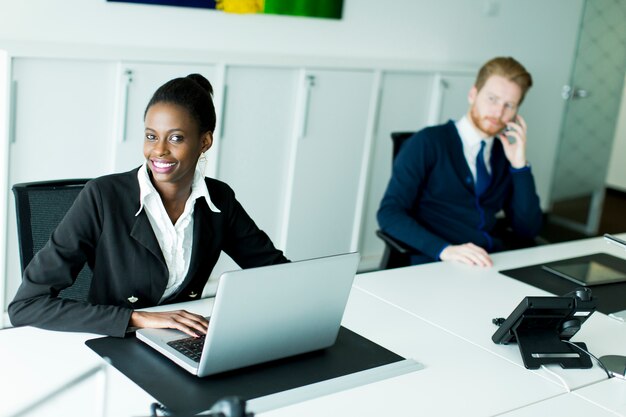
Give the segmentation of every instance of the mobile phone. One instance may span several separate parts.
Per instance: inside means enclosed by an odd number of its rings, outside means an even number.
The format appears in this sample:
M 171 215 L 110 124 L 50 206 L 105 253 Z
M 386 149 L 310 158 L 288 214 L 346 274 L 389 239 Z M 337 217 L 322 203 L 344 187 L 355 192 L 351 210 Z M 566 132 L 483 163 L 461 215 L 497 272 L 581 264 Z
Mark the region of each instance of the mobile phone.
M 506 133 L 513 130 L 512 128 L 507 125 L 506 126 L 504 129 L 504 132 L 509 143 L 512 144 L 516 141 L 516 138 L 514 136 L 510 135 L 506 135 Z M 515 116 L 511 121 L 511 123 L 517 123 L 517 116 Z

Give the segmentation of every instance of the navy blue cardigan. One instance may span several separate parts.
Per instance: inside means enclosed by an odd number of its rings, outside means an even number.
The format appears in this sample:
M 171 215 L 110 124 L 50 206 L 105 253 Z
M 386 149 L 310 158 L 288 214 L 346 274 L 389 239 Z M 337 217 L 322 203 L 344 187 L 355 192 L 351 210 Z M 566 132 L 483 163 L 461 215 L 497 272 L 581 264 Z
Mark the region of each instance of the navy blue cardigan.
M 492 181 L 488 189 L 478 199 L 474 190 L 474 181 L 463 152 L 462 142 L 453 120 L 445 124 L 426 128 L 418 132 L 405 142 L 394 161 L 392 176 L 377 214 L 378 221 L 382 230 L 426 255 L 422 261 L 437 260 L 440 253 L 446 246 L 471 242 L 491 252 L 503 250 L 503 241 L 492 235 L 498 211 L 504 210 L 514 232 L 522 238 L 533 238 L 541 231 L 542 215 L 530 168 L 513 169 L 507 160 L 501 143 L 496 139 L 493 145 L 490 162 L 492 175 Z

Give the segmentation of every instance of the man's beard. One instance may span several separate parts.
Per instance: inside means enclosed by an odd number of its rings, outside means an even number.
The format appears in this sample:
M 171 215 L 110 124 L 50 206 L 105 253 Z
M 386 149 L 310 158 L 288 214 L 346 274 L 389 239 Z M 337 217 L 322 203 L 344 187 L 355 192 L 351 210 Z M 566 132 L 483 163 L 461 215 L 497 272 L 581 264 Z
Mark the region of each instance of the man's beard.
M 470 112 L 470 116 L 474 126 L 489 136 L 494 136 L 501 132 L 507 125 L 500 119 L 497 120 L 497 124 L 495 126 L 489 122 L 484 118 L 480 115 L 475 105 L 472 105 Z

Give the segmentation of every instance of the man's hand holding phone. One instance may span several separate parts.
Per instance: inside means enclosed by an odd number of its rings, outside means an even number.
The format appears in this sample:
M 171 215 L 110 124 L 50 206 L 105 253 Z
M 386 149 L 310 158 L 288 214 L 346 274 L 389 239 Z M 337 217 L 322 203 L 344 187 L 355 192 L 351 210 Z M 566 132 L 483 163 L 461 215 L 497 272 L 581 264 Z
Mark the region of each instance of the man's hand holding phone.
M 518 114 L 513 120 L 507 123 L 506 127 L 502 132 L 497 135 L 502 144 L 506 156 L 512 167 L 517 169 L 522 168 L 527 165 L 526 154 L 526 139 L 527 126 L 525 120 Z

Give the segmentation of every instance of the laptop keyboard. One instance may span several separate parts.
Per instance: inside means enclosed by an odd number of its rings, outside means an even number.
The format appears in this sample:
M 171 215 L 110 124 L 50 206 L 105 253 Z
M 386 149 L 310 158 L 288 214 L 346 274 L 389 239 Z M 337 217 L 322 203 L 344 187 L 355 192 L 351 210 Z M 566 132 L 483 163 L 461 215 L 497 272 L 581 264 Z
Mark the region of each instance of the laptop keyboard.
M 167 344 L 192 360 L 199 363 L 201 356 L 206 335 L 202 335 L 196 338 L 192 337 L 181 339 L 176 340 L 168 342 Z

